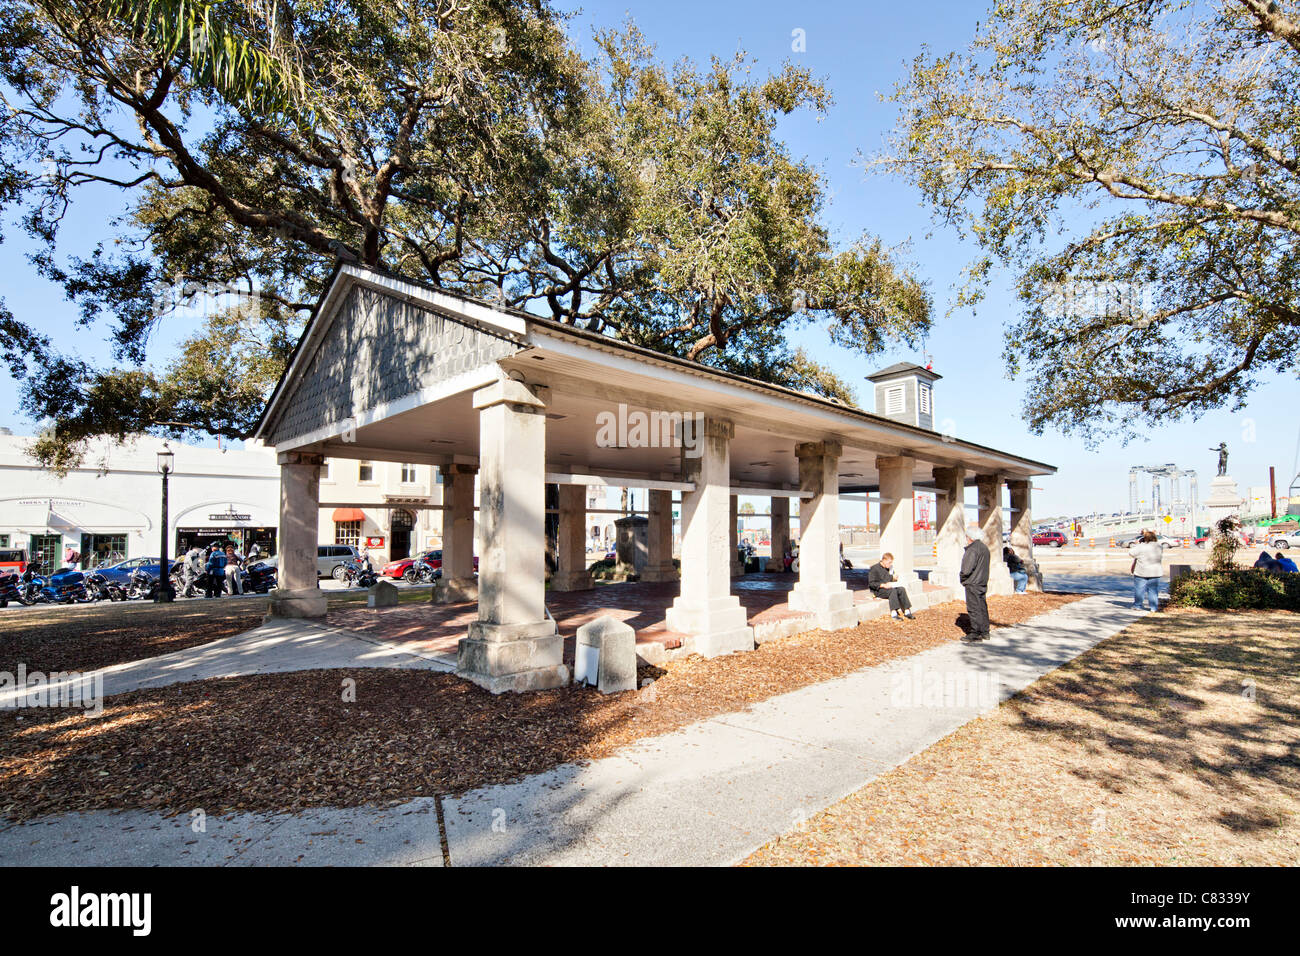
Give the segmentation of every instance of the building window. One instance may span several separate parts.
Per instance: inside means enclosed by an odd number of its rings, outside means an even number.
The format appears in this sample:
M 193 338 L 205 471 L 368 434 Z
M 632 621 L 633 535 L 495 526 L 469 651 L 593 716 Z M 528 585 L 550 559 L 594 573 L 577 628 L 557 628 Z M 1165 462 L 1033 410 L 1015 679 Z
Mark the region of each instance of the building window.
M 358 478 L 358 482 L 374 482 L 374 472 L 372 463 L 363 461 L 359 463 Z
M 885 394 L 885 414 L 889 415 L 903 413 L 905 409 L 905 390 L 903 385 L 887 387 Z
M 335 545 L 349 545 L 355 547 L 360 547 L 362 521 L 340 521 L 335 523 Z
M 416 481 L 416 469 L 414 465 L 404 463 L 401 467 L 401 483 L 406 484 L 414 484 Z
M 921 414 L 932 414 L 931 401 L 931 387 L 926 384 L 922 383 L 918 385 L 918 407 Z
M 326 461 L 320 466 L 319 477 L 319 481 L 329 481 L 331 473 L 330 468 L 330 463 Z

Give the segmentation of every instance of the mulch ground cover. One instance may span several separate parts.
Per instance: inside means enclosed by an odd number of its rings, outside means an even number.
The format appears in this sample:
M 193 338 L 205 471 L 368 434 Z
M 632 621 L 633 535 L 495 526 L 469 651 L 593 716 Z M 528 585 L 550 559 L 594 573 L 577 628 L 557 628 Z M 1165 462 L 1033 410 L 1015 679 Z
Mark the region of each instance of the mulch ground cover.
M 642 690 L 608 697 L 586 687 L 496 697 L 454 676 L 426 671 L 328 670 L 207 680 L 109 697 L 102 716 L 34 709 L 0 712 L 0 813 L 19 820 L 61 811 L 107 808 L 153 808 L 169 812 L 290 809 L 386 803 L 500 783 L 571 761 L 600 758 L 635 740 L 664 733 L 712 715 L 741 710 L 753 702 L 961 638 L 964 605 L 952 603 L 921 611 L 914 622 L 875 621 L 836 632 L 815 631 L 765 644 L 751 653 L 707 660 L 697 657 L 641 670 Z M 994 626 L 1015 624 L 1078 599 L 1080 595 L 1030 594 L 989 599 Z M 355 681 L 355 702 L 344 698 L 348 680 Z
M 1147 617 L 1029 687 L 1025 691 L 753 854 L 746 862 L 751 865 L 1293 865 L 1300 863 L 1300 615 L 1286 612 L 1209 612 L 1181 609 Z
M 20 661 L 30 671 L 86 671 L 180 650 L 245 631 L 261 624 L 266 611 L 265 599 L 229 599 L 221 598 L 156 605 L 150 602 L 106 603 L 83 606 L 36 606 L 8 609 L 0 614 L 0 669 L 15 674 Z

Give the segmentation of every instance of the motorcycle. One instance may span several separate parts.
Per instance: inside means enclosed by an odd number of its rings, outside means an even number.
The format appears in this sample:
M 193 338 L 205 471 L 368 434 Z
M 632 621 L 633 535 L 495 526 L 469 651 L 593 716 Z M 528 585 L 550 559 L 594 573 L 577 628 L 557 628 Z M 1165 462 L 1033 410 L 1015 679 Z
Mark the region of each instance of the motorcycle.
M 39 573 L 42 565 L 38 562 L 31 562 L 21 577 L 19 602 L 25 605 L 30 605 L 46 601 L 44 590 L 46 586 L 46 578 Z
M 139 567 L 131 572 L 125 590 L 127 600 L 144 599 L 152 599 L 157 591 L 158 583 L 154 576 Z
M 67 568 L 63 568 L 50 576 L 41 590 L 44 599 L 50 603 L 60 603 L 87 602 L 93 600 L 86 589 L 86 576 L 83 572 Z
M 364 589 L 368 589 L 376 584 L 378 579 L 373 570 L 367 565 L 357 561 L 352 561 L 344 566 L 343 581 L 346 587 L 356 586 Z
M 91 572 L 86 579 L 87 590 L 92 600 L 107 600 L 114 602 L 127 600 L 125 589 L 119 584 L 113 581 L 109 581 L 101 572 Z
M 23 604 L 21 575 L 16 571 L 5 573 L 0 573 L 0 608 L 6 608 L 10 601 Z
M 267 593 L 277 586 L 277 569 L 271 565 L 260 561 L 250 565 L 244 570 L 242 576 L 243 588 L 245 592 Z

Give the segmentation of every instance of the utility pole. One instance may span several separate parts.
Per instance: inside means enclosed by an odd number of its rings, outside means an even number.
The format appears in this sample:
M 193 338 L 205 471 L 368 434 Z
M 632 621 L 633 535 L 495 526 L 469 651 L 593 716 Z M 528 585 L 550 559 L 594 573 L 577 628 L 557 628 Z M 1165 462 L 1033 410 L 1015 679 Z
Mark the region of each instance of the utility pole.
M 1270 465 L 1269 470 L 1270 500 L 1270 515 L 1271 519 L 1277 519 L 1276 485 L 1275 480 L 1275 468 Z

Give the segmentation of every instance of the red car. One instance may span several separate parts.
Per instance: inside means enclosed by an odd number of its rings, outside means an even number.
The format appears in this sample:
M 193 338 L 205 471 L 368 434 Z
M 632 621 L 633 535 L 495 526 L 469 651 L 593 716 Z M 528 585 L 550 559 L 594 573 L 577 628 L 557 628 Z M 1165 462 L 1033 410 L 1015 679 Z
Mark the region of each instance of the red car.
M 442 549 L 434 549 L 417 556 L 404 558 L 391 562 L 383 567 L 380 572 L 380 576 L 401 580 L 418 557 L 435 569 L 440 569 L 442 562 Z M 478 572 L 478 557 L 474 556 L 473 561 L 474 572 Z
M 1035 533 L 1032 537 L 1032 544 L 1036 546 L 1041 545 L 1050 546 L 1059 548 L 1068 545 L 1068 540 L 1064 533 L 1060 531 L 1043 531 Z

